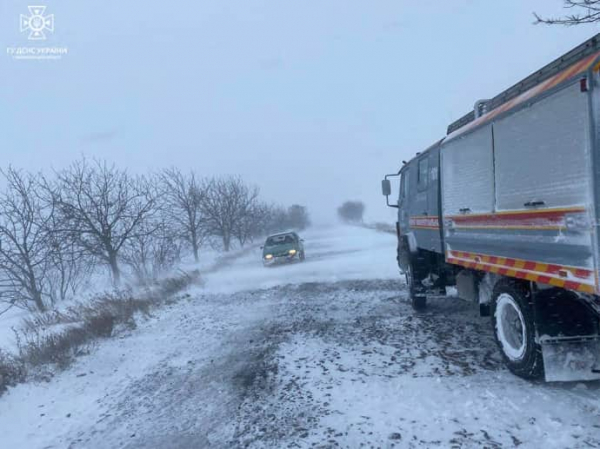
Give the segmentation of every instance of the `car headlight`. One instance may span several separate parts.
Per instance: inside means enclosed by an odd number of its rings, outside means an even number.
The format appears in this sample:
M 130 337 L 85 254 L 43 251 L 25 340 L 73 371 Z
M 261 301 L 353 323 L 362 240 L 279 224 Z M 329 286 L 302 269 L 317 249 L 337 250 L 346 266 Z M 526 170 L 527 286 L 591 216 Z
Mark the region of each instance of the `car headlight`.
M 295 255 L 297 251 L 298 250 L 292 249 L 290 250 L 289 251 L 289 255 Z
M 266 256 L 265 254 L 265 259 L 269 260 L 273 258 L 273 255 L 271 254 L 267 254 Z

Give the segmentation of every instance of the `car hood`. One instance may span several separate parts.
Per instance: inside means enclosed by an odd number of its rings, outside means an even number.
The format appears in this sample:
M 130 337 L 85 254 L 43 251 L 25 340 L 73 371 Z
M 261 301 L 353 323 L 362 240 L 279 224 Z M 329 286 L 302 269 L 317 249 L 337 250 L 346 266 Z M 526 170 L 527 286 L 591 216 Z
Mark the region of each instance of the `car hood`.
M 266 247 L 264 247 L 263 252 L 263 256 L 268 254 L 272 254 L 275 256 L 279 256 L 287 254 L 292 249 L 298 250 L 298 245 L 294 244 L 280 244 L 282 245 L 277 245 Z

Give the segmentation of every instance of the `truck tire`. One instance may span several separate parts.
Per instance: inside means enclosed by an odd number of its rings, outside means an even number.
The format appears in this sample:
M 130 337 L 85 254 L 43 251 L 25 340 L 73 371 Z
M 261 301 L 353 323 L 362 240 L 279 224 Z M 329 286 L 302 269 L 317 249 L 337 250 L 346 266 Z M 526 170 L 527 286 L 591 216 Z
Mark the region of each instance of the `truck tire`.
M 406 282 L 412 307 L 416 310 L 422 310 L 426 308 L 427 299 L 424 287 L 421 282 L 424 278 L 423 271 L 416 257 L 411 257 L 406 270 L 405 269 Z
M 543 363 L 541 347 L 535 340 L 535 327 L 531 295 L 523 284 L 510 279 L 503 279 L 498 282 L 494 288 L 491 305 L 491 316 L 493 329 L 496 342 L 499 348 L 506 366 L 513 374 L 526 379 L 537 379 L 543 376 Z

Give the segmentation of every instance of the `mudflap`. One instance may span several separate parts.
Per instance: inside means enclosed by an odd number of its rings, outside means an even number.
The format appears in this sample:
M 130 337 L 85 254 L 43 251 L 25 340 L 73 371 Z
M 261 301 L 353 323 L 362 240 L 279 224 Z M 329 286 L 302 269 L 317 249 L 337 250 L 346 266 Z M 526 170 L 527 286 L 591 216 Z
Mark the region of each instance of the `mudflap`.
M 408 241 L 408 237 L 405 235 L 401 235 L 403 236 L 399 236 L 398 242 L 397 253 L 397 259 L 398 265 L 402 273 L 404 273 L 407 271 L 410 260 L 411 255 L 410 248 Z
M 550 382 L 587 381 L 600 380 L 600 339 L 596 338 L 584 339 L 586 338 L 564 338 L 552 339 L 548 338 L 540 341 L 542 349 L 542 353 L 544 365 L 545 381 Z
M 541 346 L 546 381 L 550 382 L 571 381 L 587 381 L 600 379 L 600 336 L 599 327 L 600 319 L 594 309 L 583 299 L 572 292 L 556 288 L 544 289 L 534 292 L 534 316 L 538 341 Z

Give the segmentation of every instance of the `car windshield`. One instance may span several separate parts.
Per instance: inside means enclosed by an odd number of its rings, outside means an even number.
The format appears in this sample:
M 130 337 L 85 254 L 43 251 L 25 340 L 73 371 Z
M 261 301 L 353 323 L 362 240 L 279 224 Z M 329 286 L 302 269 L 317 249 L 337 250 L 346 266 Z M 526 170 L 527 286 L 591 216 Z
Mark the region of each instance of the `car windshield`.
M 280 235 L 278 236 L 272 236 L 268 238 L 266 242 L 266 246 L 274 246 L 287 244 L 291 244 L 295 243 L 295 238 L 291 235 Z

